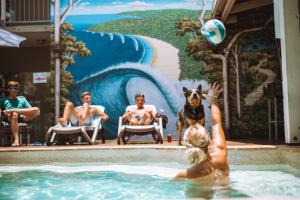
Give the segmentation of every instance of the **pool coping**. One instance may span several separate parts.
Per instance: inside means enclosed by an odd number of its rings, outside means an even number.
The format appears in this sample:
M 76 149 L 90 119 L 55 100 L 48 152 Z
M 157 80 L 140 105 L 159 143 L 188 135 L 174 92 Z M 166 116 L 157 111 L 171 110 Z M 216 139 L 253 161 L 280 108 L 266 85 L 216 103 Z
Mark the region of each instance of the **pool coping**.
M 136 144 L 118 145 L 114 143 L 105 143 L 107 144 L 89 145 L 84 145 L 44 146 L 31 146 L 9 147 L 0 147 L 0 165 L 23 164 L 25 165 L 47 163 L 78 163 L 109 162 L 120 163 L 143 162 L 168 162 L 187 163 L 185 151 L 185 146 L 177 146 L 176 143 L 154 144 Z M 230 164 L 240 164 L 244 165 L 263 164 L 287 164 L 299 170 L 300 170 L 300 160 L 298 158 L 300 154 L 300 147 L 294 147 L 286 145 L 265 145 L 249 143 L 230 143 L 227 146 L 228 152 L 227 156 Z
M 175 146 L 153 145 L 148 145 L 150 144 L 142 145 L 138 145 L 134 144 L 136 145 L 113 145 L 109 146 L 93 145 L 83 145 L 61 146 L 30 146 L 8 147 L 0 147 L 0 153 L 3 152 L 26 152 L 47 151 L 68 151 L 89 150 L 115 150 L 142 149 L 147 149 L 168 150 L 186 150 L 185 146 L 181 146 L 173 145 Z M 236 145 L 231 145 L 227 146 L 228 151 L 229 150 L 257 150 L 262 149 L 260 150 L 273 149 L 277 149 L 278 147 L 274 145 L 242 145 L 244 146 Z

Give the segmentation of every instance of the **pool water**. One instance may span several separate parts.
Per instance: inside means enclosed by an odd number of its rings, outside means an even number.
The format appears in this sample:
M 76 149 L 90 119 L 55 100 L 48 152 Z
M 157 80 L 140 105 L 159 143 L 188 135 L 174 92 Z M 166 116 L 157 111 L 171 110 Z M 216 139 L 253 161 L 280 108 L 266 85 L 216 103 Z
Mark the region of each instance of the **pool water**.
M 297 170 L 287 165 L 237 165 L 231 166 L 231 173 L 228 182 L 210 184 L 196 183 L 189 180 L 184 180 L 176 181 L 171 179 L 177 172 L 187 166 L 176 163 L 132 163 L 128 164 L 94 163 L 87 163 L 83 164 L 69 164 L 65 165 L 57 164 L 46 165 L 24 166 L 16 165 L 12 166 L 4 165 L 0 165 L 0 199 L 114 199 L 128 199 L 132 200 L 137 199 L 181 199 L 202 198 L 207 199 L 230 198 L 263 198 L 282 197 L 295 198 L 300 197 L 300 172 Z

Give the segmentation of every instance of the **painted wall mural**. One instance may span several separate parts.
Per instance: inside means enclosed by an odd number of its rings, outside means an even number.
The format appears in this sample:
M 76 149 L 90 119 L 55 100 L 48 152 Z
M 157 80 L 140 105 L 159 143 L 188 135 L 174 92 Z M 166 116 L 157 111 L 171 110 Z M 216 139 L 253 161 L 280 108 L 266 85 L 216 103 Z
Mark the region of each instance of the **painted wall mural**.
M 76 64 L 65 68 L 72 74 L 74 81 L 73 85 L 69 90 L 69 97 L 75 104 L 80 105 L 80 93 L 84 91 L 91 91 L 93 104 L 104 105 L 110 118 L 105 124 L 105 129 L 110 138 L 116 138 L 117 132 L 118 119 L 124 112 L 127 105 L 134 104 L 134 94 L 141 92 L 145 94 L 147 104 L 154 104 L 158 110 L 163 110 L 169 118 L 169 122 L 165 134 L 172 133 L 176 138 L 175 124 L 177 111 L 183 106 L 185 100 L 182 91 L 182 86 L 195 89 L 199 83 L 206 84 L 199 72 L 199 63 L 188 56 L 185 50 L 189 37 L 182 37 L 176 36 L 176 21 L 185 16 L 197 19 L 199 12 L 194 1 L 172 0 L 152 0 L 138 1 L 124 0 L 120 1 L 100 0 L 82 0 L 72 9 L 65 21 L 72 24 L 75 30 L 71 34 L 79 40 L 84 42 L 91 51 L 91 55 L 83 59 L 75 58 Z M 62 8 L 67 7 L 67 1 L 61 1 Z

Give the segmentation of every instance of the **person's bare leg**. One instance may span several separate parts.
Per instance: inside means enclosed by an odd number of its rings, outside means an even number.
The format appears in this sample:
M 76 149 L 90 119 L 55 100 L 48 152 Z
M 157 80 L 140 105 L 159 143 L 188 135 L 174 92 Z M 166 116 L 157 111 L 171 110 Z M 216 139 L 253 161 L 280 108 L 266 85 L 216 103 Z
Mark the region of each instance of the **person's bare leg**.
M 23 115 L 25 119 L 26 118 L 27 118 L 29 122 L 30 119 L 32 119 L 40 114 L 40 111 L 38 107 L 32 107 L 28 108 L 16 109 L 6 110 L 5 113 L 10 114 L 14 113 L 14 112 L 18 114 L 19 115 Z
M 25 122 L 28 122 L 32 120 L 39 115 L 40 115 L 40 111 L 39 108 L 35 107 L 33 107 L 33 111 L 29 114 L 27 115 L 26 113 L 25 115 L 21 114 L 19 115 L 22 115 Z
M 84 103 L 83 106 L 81 115 L 79 119 L 79 124 L 80 126 L 83 125 L 87 117 L 89 117 L 91 115 L 90 111 L 90 107 L 88 103 Z
M 142 121 L 141 125 L 150 125 L 152 123 L 151 116 L 149 113 L 145 113 L 142 120 L 143 122 Z
M 139 121 L 133 116 L 132 117 L 129 121 L 129 125 L 135 125 L 133 126 L 138 125 L 139 125 Z
M 14 141 L 12 145 L 13 146 L 19 146 L 19 128 L 18 117 L 18 113 L 14 112 L 15 113 L 12 113 L 10 120 L 11 125 L 11 129 L 14 140 Z
M 122 117 L 123 122 L 129 121 L 127 122 L 129 122 L 131 117 L 131 113 L 130 112 L 126 112 Z
M 140 118 L 142 119 L 138 120 L 138 124 L 136 125 L 144 125 L 145 118 L 145 114 Z
M 67 121 L 69 120 L 71 114 L 74 113 L 75 115 L 75 110 L 74 106 L 72 102 L 67 102 L 64 109 L 63 117 L 58 119 L 59 124 L 63 126 L 65 126 Z
M 152 120 L 148 118 L 144 121 L 144 124 L 142 125 L 148 125 L 152 124 Z

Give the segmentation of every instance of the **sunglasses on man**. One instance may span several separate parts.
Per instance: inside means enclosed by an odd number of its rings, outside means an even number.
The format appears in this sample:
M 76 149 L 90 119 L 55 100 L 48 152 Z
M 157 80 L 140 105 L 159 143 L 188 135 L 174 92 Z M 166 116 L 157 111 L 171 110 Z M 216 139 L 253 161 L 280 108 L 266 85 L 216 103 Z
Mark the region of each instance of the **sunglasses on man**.
M 13 88 L 9 88 L 8 91 L 12 93 L 18 93 L 19 92 L 19 88 L 15 87 L 11 87 Z

